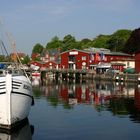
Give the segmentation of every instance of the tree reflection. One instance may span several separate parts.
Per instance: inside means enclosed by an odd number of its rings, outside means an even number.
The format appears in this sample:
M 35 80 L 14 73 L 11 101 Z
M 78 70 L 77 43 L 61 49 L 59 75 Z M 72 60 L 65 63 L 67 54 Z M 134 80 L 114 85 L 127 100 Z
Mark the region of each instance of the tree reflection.
M 126 99 L 122 97 L 118 98 L 111 98 L 110 101 L 108 108 L 108 110 L 112 112 L 114 116 L 115 115 L 124 116 L 129 114 L 127 104 L 128 106 L 129 99 Z
M 84 83 L 78 83 L 80 84 L 64 82 L 66 83 L 64 83 L 51 81 L 52 82 L 47 82 L 46 86 L 35 88 L 34 87 L 34 92 L 35 98 L 38 98 L 45 97 L 47 101 L 51 106 L 56 107 L 61 105 L 65 109 L 73 109 L 75 105 L 85 104 L 88 105 L 93 105 L 95 110 L 98 112 L 107 111 L 109 111 L 114 115 L 121 117 L 129 116 L 132 121 L 140 122 L 140 91 L 138 85 L 130 83 L 120 83 L 108 82 L 92 81 L 88 81 Z

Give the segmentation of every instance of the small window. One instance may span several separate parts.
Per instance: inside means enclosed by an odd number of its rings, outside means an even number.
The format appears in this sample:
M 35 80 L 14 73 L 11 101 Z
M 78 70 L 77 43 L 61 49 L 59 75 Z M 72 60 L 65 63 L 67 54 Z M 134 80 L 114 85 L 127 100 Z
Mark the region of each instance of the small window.
M 127 67 L 131 66 L 130 65 L 129 60 L 127 63 Z
M 82 60 L 86 60 L 86 56 L 82 56 Z

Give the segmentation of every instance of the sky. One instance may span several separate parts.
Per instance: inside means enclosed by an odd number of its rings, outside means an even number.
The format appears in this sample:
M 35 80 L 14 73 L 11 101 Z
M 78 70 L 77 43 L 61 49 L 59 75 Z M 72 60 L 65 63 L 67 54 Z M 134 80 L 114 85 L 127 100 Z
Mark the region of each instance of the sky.
M 4 32 L 4 31 L 10 35 L 11 40 L 15 40 L 16 44 L 16 50 L 19 52 L 23 52 L 29 55 L 31 55 L 32 50 L 34 45 L 38 43 L 42 44 L 45 47 L 48 42 L 50 42 L 53 37 L 58 36 L 61 40 L 66 35 L 70 34 L 76 38 L 76 40 L 80 40 L 86 38 L 93 39 L 100 34 L 104 34 L 107 35 L 112 34 L 116 31 L 120 29 L 127 29 L 132 30 L 136 29 L 140 27 L 140 0 L 0 0 L 0 30 Z

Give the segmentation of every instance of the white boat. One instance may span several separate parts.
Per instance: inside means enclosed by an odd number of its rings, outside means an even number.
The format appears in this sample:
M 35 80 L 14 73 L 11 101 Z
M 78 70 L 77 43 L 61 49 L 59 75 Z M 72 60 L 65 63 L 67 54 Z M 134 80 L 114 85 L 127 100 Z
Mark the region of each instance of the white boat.
M 14 50 L 17 60 L 14 61 L 19 62 L 19 64 L 15 63 L 5 62 L 0 62 L 0 70 L 1 68 L 0 75 L 0 128 L 11 129 L 18 124 L 20 124 L 23 120 L 27 118 L 30 110 L 31 105 L 32 105 L 34 100 L 33 99 L 32 87 L 31 82 L 27 74 L 24 69 L 22 70 L 21 71 L 21 66 L 23 66 L 21 62 L 17 52 L 15 51 L 15 42 L 13 41 L 11 41 L 11 47 L 14 48 Z M 0 38 L 0 46 L 2 50 L 2 54 L 4 55 L 4 50 L 6 53 L 6 57 L 4 58 L 8 58 L 10 57 L 7 51 L 3 41 Z
M 5 69 L 7 70 L 2 70 L 2 72 L 0 75 L 0 128 L 11 129 L 28 117 L 31 105 L 33 105 L 34 99 L 33 100 L 32 86 L 30 81 L 28 77 L 19 71 L 17 69 L 16 71 Z

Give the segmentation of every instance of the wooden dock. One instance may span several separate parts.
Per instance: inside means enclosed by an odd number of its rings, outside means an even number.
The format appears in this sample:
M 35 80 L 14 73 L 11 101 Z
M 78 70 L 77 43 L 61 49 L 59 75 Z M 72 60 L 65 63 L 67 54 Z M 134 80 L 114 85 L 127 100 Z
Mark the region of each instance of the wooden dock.
M 99 74 L 94 71 L 96 70 L 82 70 L 74 69 L 76 70 L 70 69 L 44 69 L 46 70 L 42 70 L 41 73 L 42 78 L 47 77 L 45 78 L 49 78 L 49 77 L 51 73 L 51 77 L 57 80 L 59 79 L 64 80 L 68 80 L 72 79 L 77 81 L 78 80 L 89 80 L 87 79 L 96 80 L 107 80 L 107 81 L 109 80 L 121 82 L 135 82 L 139 83 L 140 81 L 140 74 L 135 74 L 121 73 L 115 74 L 117 73 L 101 73 Z

